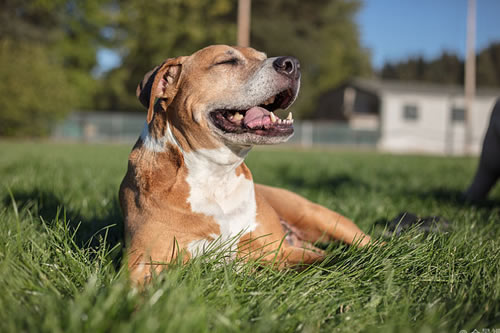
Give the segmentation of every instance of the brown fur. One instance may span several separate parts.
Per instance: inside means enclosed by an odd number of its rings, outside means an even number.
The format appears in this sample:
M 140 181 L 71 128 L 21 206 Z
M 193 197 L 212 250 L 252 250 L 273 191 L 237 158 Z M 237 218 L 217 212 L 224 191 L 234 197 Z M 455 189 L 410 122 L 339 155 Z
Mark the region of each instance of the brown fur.
M 148 280 L 153 272 L 158 272 L 184 252 L 183 261 L 188 260 L 191 255 L 186 249 L 189 243 L 198 239 L 213 240 L 214 236 L 221 234 L 219 224 L 211 217 L 193 211 L 188 201 L 189 185 L 186 180 L 188 174 L 184 154 L 205 149 L 217 149 L 225 144 L 222 139 L 213 134 L 203 113 L 206 106 L 228 96 L 232 87 L 247 81 L 265 59 L 265 55 L 250 48 L 233 48 L 226 46 L 211 46 L 190 56 L 168 60 L 147 74 L 137 90 L 138 97 L 148 110 L 149 135 L 154 138 L 165 137 L 168 125 L 179 146 L 167 143 L 163 152 L 157 152 L 146 149 L 142 138 L 138 140 L 129 156 L 128 169 L 120 188 L 120 203 L 125 219 L 125 229 L 128 246 L 128 264 L 132 280 L 141 283 Z M 257 209 L 257 226 L 255 230 L 242 236 L 239 243 L 238 255 L 247 259 L 258 258 L 264 262 L 275 262 L 279 268 L 317 262 L 323 258 L 323 253 L 312 246 L 303 244 L 339 239 L 351 244 L 357 239 L 361 240 L 360 245 L 367 245 L 370 239 L 351 220 L 288 191 L 261 185 L 255 185 L 255 198 Z M 213 70 L 212 65 L 232 52 L 244 59 L 243 64 L 237 68 L 230 67 Z M 252 181 L 251 171 L 242 162 L 233 172 Z M 282 220 L 286 221 L 295 238 L 294 246 L 286 240 Z M 176 70 L 171 70 L 172 66 L 176 66 Z

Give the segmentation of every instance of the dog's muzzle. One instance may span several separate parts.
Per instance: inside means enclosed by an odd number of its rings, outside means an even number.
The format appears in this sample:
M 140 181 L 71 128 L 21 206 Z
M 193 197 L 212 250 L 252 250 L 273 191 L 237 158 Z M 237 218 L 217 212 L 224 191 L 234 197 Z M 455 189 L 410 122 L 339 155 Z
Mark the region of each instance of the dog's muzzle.
M 287 109 L 294 101 L 298 93 L 300 82 L 300 63 L 296 58 L 287 56 L 276 58 L 272 63 L 272 72 L 274 68 L 275 81 L 284 82 L 278 92 L 269 97 L 269 95 L 265 96 L 257 105 L 247 108 L 221 109 L 214 110 L 210 114 L 210 119 L 215 126 L 224 133 L 236 135 L 241 134 L 247 134 L 265 137 L 290 137 L 293 133 L 293 117 L 291 111 L 285 119 L 281 119 L 273 112 L 279 109 Z M 263 143 L 261 139 L 257 142 Z

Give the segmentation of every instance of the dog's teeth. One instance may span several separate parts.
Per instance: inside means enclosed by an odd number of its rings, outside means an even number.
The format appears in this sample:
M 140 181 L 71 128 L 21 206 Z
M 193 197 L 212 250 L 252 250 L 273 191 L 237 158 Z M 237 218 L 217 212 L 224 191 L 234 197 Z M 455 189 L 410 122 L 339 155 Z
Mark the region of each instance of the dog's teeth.
M 270 112 L 270 114 L 271 122 L 274 123 L 278 120 L 277 119 L 273 112 Z
M 286 119 L 288 120 L 292 120 L 293 119 L 292 112 L 289 112 L 289 113 Z
M 290 120 L 292 125 L 294 123 L 294 119 L 293 119 Z
M 243 115 L 242 115 L 238 112 L 236 112 L 232 118 L 231 120 L 232 120 L 238 121 L 244 118 Z

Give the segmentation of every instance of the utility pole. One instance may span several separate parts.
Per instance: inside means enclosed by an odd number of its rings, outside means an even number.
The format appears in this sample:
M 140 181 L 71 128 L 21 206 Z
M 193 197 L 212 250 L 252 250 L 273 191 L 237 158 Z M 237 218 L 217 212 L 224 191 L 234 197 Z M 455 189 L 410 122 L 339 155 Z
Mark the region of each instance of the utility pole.
M 465 147 L 465 153 L 470 155 L 472 148 L 472 140 L 473 132 L 472 128 L 473 114 L 473 107 L 476 90 L 476 66 L 475 43 L 476 19 L 476 0 L 468 0 L 467 23 L 466 55 L 465 68 Z
M 237 36 L 237 45 L 240 46 L 246 47 L 250 46 L 250 27 L 251 5 L 251 0 L 238 0 L 238 6 L 237 29 L 238 29 Z

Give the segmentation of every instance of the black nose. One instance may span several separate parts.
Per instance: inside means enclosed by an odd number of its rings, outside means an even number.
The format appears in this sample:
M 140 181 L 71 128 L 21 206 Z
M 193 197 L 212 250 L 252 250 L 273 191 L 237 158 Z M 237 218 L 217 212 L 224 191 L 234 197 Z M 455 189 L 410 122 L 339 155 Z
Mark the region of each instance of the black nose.
M 273 62 L 273 66 L 277 72 L 283 74 L 292 78 L 298 78 L 300 75 L 300 65 L 299 60 L 293 57 L 287 56 L 285 57 L 279 57 Z

